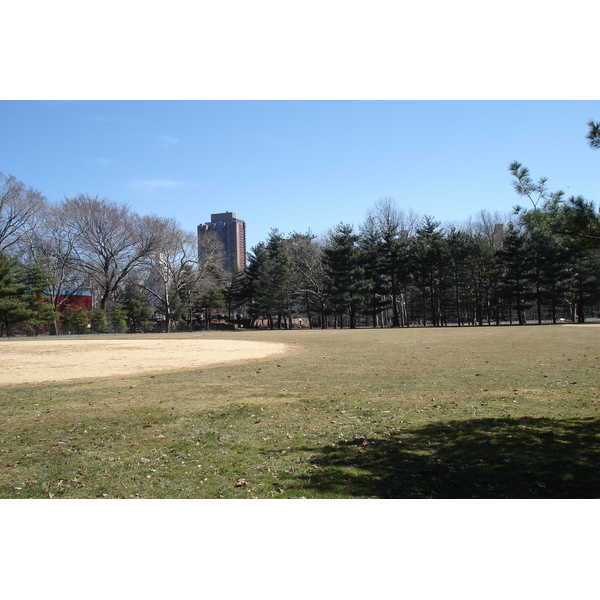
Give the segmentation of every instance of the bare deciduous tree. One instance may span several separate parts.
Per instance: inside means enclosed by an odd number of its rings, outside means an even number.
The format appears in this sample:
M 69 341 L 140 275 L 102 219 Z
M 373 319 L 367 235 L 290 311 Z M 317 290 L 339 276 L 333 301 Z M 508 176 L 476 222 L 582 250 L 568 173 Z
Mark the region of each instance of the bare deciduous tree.
M 195 265 L 197 258 L 195 250 L 195 240 L 193 235 L 183 231 L 173 219 L 163 222 L 163 227 L 159 249 L 148 254 L 142 261 L 145 276 L 139 279 L 138 285 L 148 293 L 155 301 L 157 308 L 165 316 L 165 327 L 167 332 L 171 330 L 171 324 L 181 305 L 181 301 L 178 295 L 179 290 L 183 287 L 186 275 Z
M 138 274 L 138 285 L 154 298 L 160 311 L 164 314 L 166 332 L 171 330 L 173 322 L 185 308 L 189 312 L 194 301 L 198 299 L 204 288 L 224 281 L 223 265 L 224 249 L 216 234 L 205 234 L 198 243 L 202 246 L 200 252 L 195 234 L 183 231 L 174 219 L 163 220 L 158 250 L 149 253 L 141 262 L 145 271 L 145 276 Z
M 19 245 L 22 250 L 22 255 L 29 263 L 37 265 L 42 268 L 49 278 L 49 285 L 46 292 L 55 311 L 59 310 L 62 305 L 68 304 L 70 294 L 80 291 L 85 286 L 86 278 L 77 267 L 76 254 L 76 247 L 78 239 L 77 231 L 66 223 L 59 207 L 55 205 L 46 205 L 40 213 L 37 227 L 27 232 L 21 239 Z M 58 334 L 58 314 L 55 312 L 54 326 Z
M 484 239 L 496 250 L 501 247 L 510 221 L 514 220 L 514 216 L 497 211 L 491 212 L 485 209 L 478 212 L 473 219 L 471 216 L 466 223 L 457 225 L 456 229 L 463 231 L 474 236 L 480 235 Z
M 0 172 L 0 250 L 5 250 L 18 243 L 24 235 L 34 229 L 38 215 L 45 205 L 47 200 L 37 191 L 27 187 L 13 176 L 6 176 Z
M 78 242 L 76 249 L 79 269 L 98 290 L 100 297 L 100 307 L 104 309 L 108 300 L 113 297 L 121 284 L 142 259 L 159 250 L 165 222 L 170 220 L 151 215 L 142 217 L 130 210 L 128 206 L 105 199 L 83 195 L 63 200 L 60 208 L 65 222 L 76 233 Z
M 207 282 L 209 286 L 218 281 L 227 279 L 225 272 L 225 248 L 218 235 L 215 231 L 210 231 L 198 238 L 198 276 L 200 280 L 211 279 L 216 280 Z
M 297 292 L 305 309 L 308 319 L 308 324 L 312 329 L 312 307 L 314 306 L 316 311 L 319 315 L 322 329 L 326 327 L 327 300 L 326 280 L 323 256 L 324 242 L 317 239 L 309 230 L 306 234 L 294 233 L 287 239 L 287 249 L 298 273 Z

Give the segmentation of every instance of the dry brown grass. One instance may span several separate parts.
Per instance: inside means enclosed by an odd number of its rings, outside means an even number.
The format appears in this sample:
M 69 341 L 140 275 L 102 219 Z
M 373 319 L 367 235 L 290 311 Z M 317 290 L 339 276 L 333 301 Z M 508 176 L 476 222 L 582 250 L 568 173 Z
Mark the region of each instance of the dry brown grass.
M 3 434 L 0 449 L 0 496 L 4 498 L 207 498 L 498 497 L 596 497 L 600 495 L 599 406 L 600 327 L 584 326 L 246 332 L 242 334 L 211 333 L 209 339 L 280 342 L 304 349 L 293 356 L 199 370 L 3 389 L 0 395 L 0 420 Z

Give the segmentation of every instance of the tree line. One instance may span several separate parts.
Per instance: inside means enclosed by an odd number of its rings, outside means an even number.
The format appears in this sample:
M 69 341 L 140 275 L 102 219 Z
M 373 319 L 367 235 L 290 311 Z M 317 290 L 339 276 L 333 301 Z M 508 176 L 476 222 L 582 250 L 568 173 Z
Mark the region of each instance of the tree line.
M 0 174 L 0 333 L 8 334 L 17 326 L 28 334 L 46 330 L 79 332 L 168 331 L 211 326 L 211 315 L 218 314 L 224 322 L 287 328 L 297 323 L 311 327 L 387 327 L 513 324 L 557 322 L 561 319 L 583 322 L 589 316 L 600 316 L 600 217 L 592 200 L 548 190 L 546 177 L 534 182 L 527 168 L 515 161 L 509 165 L 515 193 L 528 204 L 508 216 L 484 210 L 464 224 L 443 225 L 434 218 L 399 209 L 390 197 L 375 203 L 360 226 L 340 223 L 320 238 L 310 232 L 285 235 L 275 229 L 251 250 L 245 272 L 225 272 L 224 249 L 215 234 L 199 237 L 182 229 L 174 219 L 136 214 L 127 205 L 82 194 L 51 205 L 39 192 L 12 177 Z M 590 120 L 587 139 L 591 148 L 600 149 L 600 125 Z M 90 312 L 73 301 L 81 291 L 91 293 L 96 302 Z
M 174 219 L 136 213 L 125 204 L 86 195 L 79 195 L 54 204 L 48 202 L 41 194 L 13 177 L 0 174 L 0 332 L 6 334 L 16 327 L 28 333 L 36 333 L 50 328 L 56 334 L 62 329 L 84 331 L 89 327 L 96 332 L 159 329 L 169 332 L 188 313 L 204 302 L 206 296 L 214 296 L 213 288 L 219 289 L 225 279 L 223 268 L 223 250 L 216 236 L 205 236 L 200 243 L 194 234 L 184 231 Z M 92 311 L 87 311 L 74 300 L 83 292 L 89 292 L 96 301 Z
M 516 206 L 512 216 L 482 211 L 467 223 L 443 226 L 431 216 L 420 217 L 398 209 L 391 198 L 378 201 L 359 227 L 341 222 L 320 240 L 310 233 L 283 235 L 274 229 L 267 239 L 252 249 L 241 296 L 251 317 L 274 327 L 290 327 L 295 315 L 305 315 L 310 326 L 329 327 L 385 326 L 404 327 L 419 325 L 448 326 L 516 324 L 569 321 L 584 322 L 588 316 L 600 316 L 600 217 L 593 202 L 579 196 L 566 197 L 563 191 L 549 191 L 545 176 L 534 182 L 526 167 L 514 160 L 509 166 L 515 193 L 527 202 L 527 207 Z M 600 149 L 600 124 L 589 120 L 587 139 L 591 148 Z
M 306 315 L 309 325 L 320 327 L 382 327 L 491 325 L 557 322 L 561 319 L 583 322 L 587 316 L 600 316 L 600 253 L 583 238 L 551 231 L 544 222 L 547 216 L 540 210 L 525 211 L 504 224 L 485 211 L 464 227 L 443 226 L 429 216 L 412 223 L 389 199 L 379 201 L 359 229 L 340 222 L 325 239 L 317 239 L 309 233 L 284 236 L 275 230 L 251 252 L 244 295 L 251 300 L 247 311 L 253 318 L 265 320 L 269 327 L 289 327 L 295 315 Z

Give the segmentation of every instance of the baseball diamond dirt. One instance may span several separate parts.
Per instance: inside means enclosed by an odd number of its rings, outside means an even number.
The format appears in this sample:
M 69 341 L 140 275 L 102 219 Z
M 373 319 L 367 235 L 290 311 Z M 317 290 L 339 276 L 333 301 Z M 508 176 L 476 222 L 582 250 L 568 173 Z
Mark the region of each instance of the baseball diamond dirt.
M 190 334 L 186 337 L 160 335 L 156 336 L 52 338 L 5 339 L 0 342 L 0 385 L 4 386 L 58 382 L 95 378 L 103 378 L 188 370 L 269 358 L 297 352 L 298 348 L 289 344 L 259 341 L 210 339 L 206 336 Z

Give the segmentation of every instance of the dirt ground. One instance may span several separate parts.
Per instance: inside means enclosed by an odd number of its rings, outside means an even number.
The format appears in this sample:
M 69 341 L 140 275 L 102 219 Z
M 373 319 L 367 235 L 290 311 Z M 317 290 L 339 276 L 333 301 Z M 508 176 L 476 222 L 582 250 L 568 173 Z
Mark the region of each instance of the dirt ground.
M 24 339 L 0 340 L 0 386 L 31 384 L 165 372 L 170 372 L 214 366 L 230 363 L 237 363 L 288 354 L 295 350 L 288 344 L 253 341 L 208 339 L 204 336 L 188 338 L 172 338 L 163 336 L 148 338 L 116 338 L 100 337 Z

